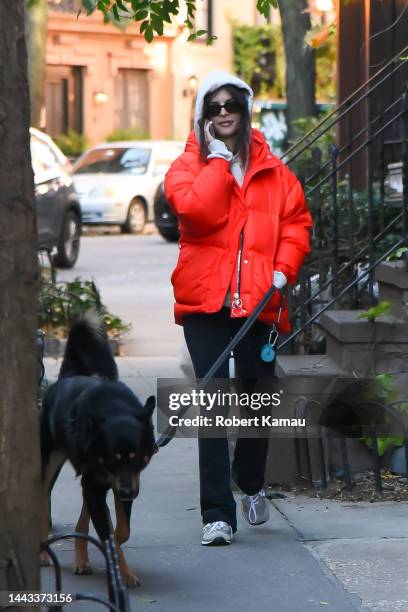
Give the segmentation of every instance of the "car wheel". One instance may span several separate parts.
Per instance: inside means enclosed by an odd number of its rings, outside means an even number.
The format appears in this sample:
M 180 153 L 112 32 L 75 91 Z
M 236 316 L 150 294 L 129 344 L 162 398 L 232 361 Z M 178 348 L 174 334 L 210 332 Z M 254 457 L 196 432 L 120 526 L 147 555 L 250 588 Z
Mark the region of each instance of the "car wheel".
M 77 213 L 73 211 L 68 211 L 64 220 L 57 249 L 57 253 L 55 259 L 55 264 L 62 268 L 72 268 L 75 264 L 78 258 L 80 247 L 81 223 Z
M 179 239 L 179 233 L 177 229 L 172 230 L 170 229 L 167 230 L 159 229 L 159 232 L 162 237 L 166 240 L 170 242 L 177 242 Z
M 135 198 L 130 204 L 129 207 L 126 221 L 121 230 L 125 233 L 129 233 L 136 234 L 142 232 L 146 223 L 146 209 L 143 201 L 139 198 Z

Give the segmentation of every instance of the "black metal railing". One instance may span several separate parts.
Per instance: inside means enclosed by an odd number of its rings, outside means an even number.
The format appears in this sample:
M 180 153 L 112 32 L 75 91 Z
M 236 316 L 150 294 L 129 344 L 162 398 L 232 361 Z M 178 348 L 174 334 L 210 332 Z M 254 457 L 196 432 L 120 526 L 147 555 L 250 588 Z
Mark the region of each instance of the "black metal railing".
M 60 564 L 57 556 L 51 546 L 55 542 L 68 539 L 81 539 L 94 545 L 102 554 L 106 563 L 106 575 L 108 595 L 108 599 L 89 593 L 78 593 L 72 594 L 72 600 L 64 604 L 68 605 L 76 601 L 92 601 L 100 604 L 113 612 L 130 612 L 130 608 L 129 597 L 120 572 L 118 557 L 115 542 L 112 534 L 109 539 L 102 543 L 94 537 L 78 532 L 70 532 L 53 536 L 41 545 L 41 550 L 46 551 L 50 558 L 55 572 L 55 593 L 62 593 L 62 577 Z M 63 610 L 63 606 L 55 604 L 48 608 L 49 611 L 56 610 Z
M 340 448 L 342 474 L 346 491 L 352 491 L 354 484 L 348 449 L 347 440 L 354 439 L 361 439 L 359 420 L 355 414 L 347 427 L 337 427 L 330 424 L 332 408 L 335 412 L 341 406 L 343 416 L 350 406 L 334 402 L 325 408 L 321 415 L 319 426 L 314 428 L 313 434 L 309 436 L 306 429 L 306 433 L 295 438 L 295 453 L 297 477 L 306 481 L 310 488 L 321 489 L 326 489 L 328 485 L 328 477 L 330 473 L 330 466 L 327 461 L 325 450 L 325 442 L 330 438 L 337 440 Z M 362 402 L 355 407 L 359 412 L 363 411 L 366 417 L 365 429 L 367 430 L 365 437 L 370 439 L 371 457 L 375 488 L 378 493 L 382 493 L 382 458 L 379 452 L 379 442 L 382 437 L 380 421 L 392 423 L 401 438 L 401 442 L 404 452 L 404 473 L 405 479 L 408 483 L 408 431 L 406 407 L 408 403 L 408 397 L 387 404 L 378 400 L 373 400 Z M 292 415 L 309 421 L 311 414 L 315 408 L 321 408 L 318 401 L 299 398 Z M 312 462 L 312 454 L 316 457 L 317 461 Z M 315 473 L 311 464 L 315 463 Z
M 408 245 L 408 64 L 406 47 L 335 109 L 326 115 L 316 126 L 290 147 L 283 157 L 284 161 L 301 178 L 313 217 L 312 252 L 302 270 L 298 283 L 288 294 L 294 332 L 281 346 L 289 345 L 292 352 L 324 352 L 324 342 L 317 346 L 315 340 L 323 337 L 316 327 L 320 314 L 334 305 L 338 308 L 363 308 L 371 306 L 378 300 L 377 287 L 374 276 L 375 268 L 400 245 Z M 400 161 L 402 186 L 400 197 L 390 202 L 387 192 L 389 165 Z

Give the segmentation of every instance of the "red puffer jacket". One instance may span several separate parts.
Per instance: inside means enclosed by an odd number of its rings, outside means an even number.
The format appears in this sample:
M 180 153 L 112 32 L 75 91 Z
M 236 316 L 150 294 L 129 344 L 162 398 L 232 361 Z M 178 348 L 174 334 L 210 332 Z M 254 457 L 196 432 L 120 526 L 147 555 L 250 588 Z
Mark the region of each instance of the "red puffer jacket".
M 182 325 L 185 315 L 197 312 L 213 313 L 222 307 L 227 289 L 231 285 L 231 303 L 237 290 L 239 276 L 239 292 L 243 310 L 238 316 L 248 316 L 272 284 L 274 270 L 284 272 L 289 284 L 294 284 L 305 255 L 310 252 L 309 234 L 312 223 L 300 183 L 284 164 L 272 154 L 261 132 L 253 128 L 251 141 L 249 165 L 241 188 L 230 171 L 229 163 L 219 157 L 204 162 L 200 159 L 198 141 L 193 131 L 189 136 L 184 153 L 174 161 L 165 178 L 165 193 L 179 220 L 180 234 L 180 251 L 177 265 L 171 277 L 175 299 L 175 322 Z M 276 292 L 258 319 L 269 324 L 276 321 L 280 296 Z M 291 331 L 285 300 L 279 326 L 281 332 Z

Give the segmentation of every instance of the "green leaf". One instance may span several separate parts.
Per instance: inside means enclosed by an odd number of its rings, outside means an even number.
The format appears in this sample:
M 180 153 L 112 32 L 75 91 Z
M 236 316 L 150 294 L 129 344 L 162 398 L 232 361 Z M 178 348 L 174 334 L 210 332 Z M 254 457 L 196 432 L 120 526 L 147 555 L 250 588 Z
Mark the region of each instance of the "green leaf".
M 157 32 L 158 35 L 163 35 L 164 28 L 162 20 L 156 16 L 152 16 L 151 18 L 151 22 L 153 30 Z
M 207 46 L 211 46 L 213 42 L 213 41 L 217 40 L 218 37 L 214 35 L 210 37 L 208 37 L 206 42 Z
M 404 441 L 403 436 L 390 436 L 388 437 L 381 437 L 377 438 L 377 448 L 379 456 L 383 456 L 385 452 L 389 447 L 393 446 L 398 447 L 403 445 Z M 372 441 L 371 437 L 366 437 L 362 439 L 369 448 L 372 448 Z
M 82 0 L 82 5 L 85 10 L 87 15 L 88 15 L 92 14 L 97 7 L 97 0 Z
M 192 32 L 194 33 L 190 34 L 187 40 L 189 42 L 196 40 L 197 37 L 196 33 Z
M 156 2 L 152 2 L 150 5 L 150 11 L 155 14 L 161 18 L 163 18 L 163 12 L 162 8 L 161 3 Z
M 402 258 L 403 255 L 408 252 L 408 247 L 400 247 L 390 254 L 388 258 L 387 257 L 387 261 L 394 261 Z
M 372 307 L 366 311 L 360 313 L 357 318 L 360 319 L 367 319 L 368 321 L 372 321 L 376 318 L 390 311 L 391 305 L 390 301 L 380 301 L 377 305 Z
M 271 7 L 276 8 L 278 7 L 278 3 L 277 0 L 257 0 L 257 9 L 264 17 L 269 18 L 270 14 Z
M 196 33 L 197 37 L 203 36 L 203 35 L 207 34 L 207 30 L 198 30 Z
M 154 37 L 153 29 L 151 25 L 149 24 L 148 24 L 145 30 L 144 34 L 145 40 L 149 43 L 151 43 Z
M 150 2 L 147 0 L 142 0 L 144 1 L 138 0 L 131 0 L 131 4 L 132 8 L 135 12 L 139 10 L 148 9 L 149 7 Z
M 140 27 L 140 33 L 143 33 L 149 25 L 149 20 L 144 20 L 146 21 L 143 21 Z
M 144 9 L 143 9 L 141 10 L 140 10 L 135 13 L 135 17 L 134 17 L 136 21 L 140 21 L 146 19 L 148 16 L 148 11 Z
M 118 7 L 117 4 L 114 4 L 112 7 L 112 12 L 114 16 L 114 18 L 118 21 L 120 21 L 120 16 L 118 11 Z
M 117 7 L 124 12 L 129 12 L 129 8 L 124 4 L 123 0 L 116 0 Z
M 196 3 L 194 2 L 186 2 L 187 8 L 187 13 L 188 17 L 194 18 L 196 9 Z

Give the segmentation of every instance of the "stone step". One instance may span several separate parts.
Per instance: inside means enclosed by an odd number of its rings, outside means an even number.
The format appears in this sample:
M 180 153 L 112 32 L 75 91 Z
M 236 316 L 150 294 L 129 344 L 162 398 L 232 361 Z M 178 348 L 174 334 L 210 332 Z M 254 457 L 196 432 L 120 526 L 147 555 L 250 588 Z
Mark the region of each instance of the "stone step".
M 380 283 L 384 283 L 388 285 L 392 285 L 402 290 L 408 290 L 408 272 L 407 263 L 404 259 L 392 262 L 383 262 L 376 267 L 375 272 L 375 279 Z
M 401 318 L 390 315 L 382 315 L 374 321 L 369 321 L 364 318 L 359 318 L 362 310 L 329 310 L 321 315 L 320 322 L 322 328 L 338 341 L 344 343 L 385 343 L 389 342 L 396 343 L 408 343 L 408 322 Z
M 321 377 L 346 376 L 345 372 L 341 369 L 329 355 L 281 355 L 277 357 L 276 369 L 275 372 L 278 377 L 312 377 L 317 376 Z
M 408 321 L 408 290 L 403 290 L 392 285 L 381 282 L 379 285 L 379 293 L 381 301 L 389 301 L 391 304 L 390 314 L 406 322 Z

